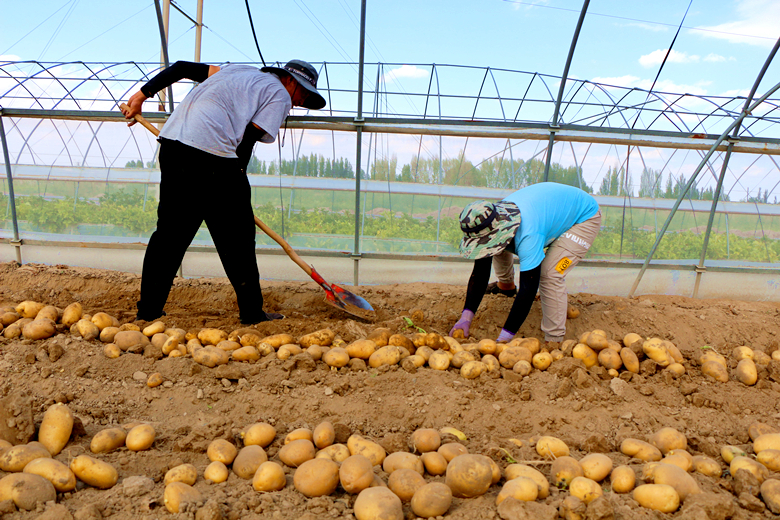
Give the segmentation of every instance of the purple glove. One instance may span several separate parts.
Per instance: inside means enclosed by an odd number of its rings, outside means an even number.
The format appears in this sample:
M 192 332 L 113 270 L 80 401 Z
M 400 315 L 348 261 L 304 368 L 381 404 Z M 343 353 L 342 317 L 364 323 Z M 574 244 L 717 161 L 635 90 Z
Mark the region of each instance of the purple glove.
M 469 328 L 474 316 L 474 312 L 467 310 L 463 310 L 462 315 L 459 321 L 454 325 L 449 334 L 451 337 L 455 337 L 455 331 L 458 330 L 462 331 L 464 339 L 465 338 L 469 337 Z
M 510 341 L 515 335 L 515 333 L 513 333 L 502 328 L 501 332 L 496 341 L 499 343 L 505 343 Z

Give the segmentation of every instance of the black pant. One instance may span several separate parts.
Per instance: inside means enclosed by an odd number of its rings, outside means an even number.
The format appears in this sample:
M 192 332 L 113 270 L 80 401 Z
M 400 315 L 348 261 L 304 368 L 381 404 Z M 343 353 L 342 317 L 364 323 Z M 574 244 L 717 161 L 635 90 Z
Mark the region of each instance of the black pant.
M 263 315 L 263 302 L 255 253 L 255 227 L 251 202 L 251 189 L 245 173 L 241 170 L 239 160 L 220 157 L 171 140 L 161 139 L 160 158 L 161 178 L 157 228 L 150 238 L 144 258 L 141 285 L 141 298 L 138 302 L 138 319 L 150 320 L 161 316 L 174 278 L 186 252 L 201 224 L 205 220 L 225 271 L 235 291 L 242 321 L 259 320 Z

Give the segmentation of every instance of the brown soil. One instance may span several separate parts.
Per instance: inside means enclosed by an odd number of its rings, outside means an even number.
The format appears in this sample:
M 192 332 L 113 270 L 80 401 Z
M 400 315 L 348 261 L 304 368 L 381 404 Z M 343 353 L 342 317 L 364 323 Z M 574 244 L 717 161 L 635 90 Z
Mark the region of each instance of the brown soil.
M 721 463 L 725 475 L 718 479 L 692 474 L 706 495 L 686 502 L 672 517 L 689 519 L 770 518 L 761 501 L 736 493 L 746 488 L 731 477 L 719 454 L 722 445 L 737 445 L 752 453 L 747 427 L 757 420 L 780 429 L 780 360 L 759 368 L 759 383 L 750 388 L 735 380 L 720 384 L 701 375 L 696 358 L 706 344 L 729 357 L 733 347 L 744 345 L 769 353 L 778 348 L 780 306 L 776 303 L 694 299 L 664 296 L 644 296 L 632 299 L 575 293 L 569 300 L 582 314 L 568 323 L 567 339 L 598 328 L 617 340 L 629 332 L 672 340 L 684 354 L 687 374 L 677 379 L 645 362 L 641 374 L 612 379 L 601 369 L 586 370 L 569 357 L 553 363 L 551 369 L 522 378 L 509 371 L 468 381 L 453 370 L 441 372 L 425 368 L 409 373 L 398 367 L 362 370 L 333 370 L 303 354 L 282 362 L 272 356 L 253 364 L 232 363 L 212 370 L 185 358 L 156 359 L 130 353 L 113 360 L 102 355 L 102 344 L 65 333 L 43 341 L 0 339 L 0 404 L 30 402 L 36 427 L 48 405 L 65 401 L 80 421 L 68 446 L 56 458 L 64 462 L 88 450 L 91 437 L 102 428 L 142 421 L 153 424 L 158 434 L 153 449 L 136 453 L 125 449 L 99 456 L 119 469 L 120 483 L 105 491 L 79 485 L 75 492 L 58 495 L 58 504 L 39 505 L 37 512 L 15 512 L 0 506 L 2 519 L 63 518 L 171 518 L 163 504 L 163 474 L 179 463 L 194 463 L 201 476 L 195 486 L 211 504 L 197 515 L 185 512 L 180 518 L 271 518 L 279 520 L 351 517 L 354 498 L 339 489 L 331 496 L 307 499 L 292 487 L 292 470 L 288 470 L 289 486 L 280 492 L 262 495 L 233 473 L 227 483 L 213 485 L 202 479 L 208 442 L 216 438 L 235 440 L 240 429 L 259 420 L 274 424 L 279 435 L 267 452 L 273 460 L 287 431 L 330 421 L 337 427 L 337 441 L 344 442 L 350 433 L 359 433 L 382 444 L 390 452 L 408 450 L 407 441 L 414 429 L 452 426 L 466 433 L 469 452 L 490 455 L 504 468 L 509 456 L 518 461 L 541 461 L 533 448 L 533 436 L 550 435 L 564 439 L 577 459 L 591 452 L 605 452 L 616 464 L 631 464 L 641 475 L 641 463 L 619 453 L 623 438 L 645 439 L 662 427 L 673 427 L 687 435 L 690 453 L 708 455 Z M 267 310 L 285 313 L 287 319 L 255 326 L 261 335 L 285 332 L 295 336 L 328 327 L 348 342 L 365 336 L 376 327 L 388 327 L 392 332 L 411 333 L 402 318 L 421 308 L 425 317 L 414 325 L 443 334 L 457 320 L 466 291 L 463 286 L 426 284 L 392 285 L 354 288 L 378 310 L 375 324 L 355 319 L 325 303 L 322 290 L 313 283 L 263 283 Z M 79 300 L 87 312 L 105 311 L 125 323 L 134 319 L 140 279 L 137 275 L 92 269 L 0 263 L 0 305 L 34 300 L 62 307 Z M 187 329 L 214 327 L 230 332 L 240 326 L 232 289 L 226 279 L 177 279 L 166 307 L 165 325 Z M 494 506 L 500 483 L 479 498 L 454 500 L 447 519 L 550 518 L 567 493 L 556 489 L 533 510 L 509 500 L 501 509 Z M 605 482 L 605 498 L 588 509 L 585 518 L 664 518 L 661 514 L 639 507 L 629 495 L 614 494 Z M 512 302 L 503 296 L 486 296 L 471 332 L 474 338 L 495 338 Z M 518 335 L 539 338 L 540 307 L 537 301 Z M 154 479 L 151 491 L 125 484 L 132 475 Z M 144 374 L 162 373 L 165 385 L 149 389 Z M 33 431 L 20 410 L 20 431 Z M 509 438 L 524 440 L 524 447 L 517 447 Z M 549 475 L 549 464 L 537 465 Z M 407 518 L 414 516 L 405 504 Z

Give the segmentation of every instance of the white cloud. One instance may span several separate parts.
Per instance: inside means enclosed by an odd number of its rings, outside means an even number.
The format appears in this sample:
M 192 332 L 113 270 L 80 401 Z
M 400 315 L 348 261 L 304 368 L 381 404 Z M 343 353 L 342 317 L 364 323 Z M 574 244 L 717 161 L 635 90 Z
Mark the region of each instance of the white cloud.
M 666 32 L 669 28 L 665 26 L 657 24 L 641 23 L 631 22 L 633 23 L 622 24 L 618 24 L 619 26 L 628 27 L 637 27 L 648 31 L 657 32 Z
M 771 47 L 780 35 L 780 3 L 776 0 L 736 0 L 736 16 L 732 16 L 733 21 L 712 26 L 700 26 L 696 28 L 695 34 L 718 39 L 724 39 L 732 43 L 744 43 L 766 47 Z
M 429 76 L 429 71 L 412 65 L 402 65 L 401 67 L 390 70 L 382 75 L 382 81 L 391 81 L 402 78 L 423 78 Z
M 644 79 L 630 75 L 618 77 L 598 77 L 592 78 L 592 82 L 615 87 L 634 88 L 648 90 L 653 86 L 653 80 L 649 78 Z M 707 81 L 701 82 L 694 85 L 678 84 L 669 80 L 659 80 L 654 87 L 654 91 L 658 92 L 677 93 L 683 93 L 695 95 L 706 95 L 708 91 L 704 88 L 711 83 Z
M 723 56 L 712 53 L 711 53 L 704 57 L 703 61 L 705 62 L 709 62 L 718 63 L 727 61 L 732 61 L 736 60 L 733 57 L 729 58 L 727 58 Z
M 656 66 L 661 64 L 667 54 L 668 49 L 658 49 L 646 55 L 641 56 L 639 59 L 639 64 L 646 68 Z M 667 63 L 697 63 L 701 58 L 697 55 L 688 55 L 688 53 L 671 50 L 667 59 Z

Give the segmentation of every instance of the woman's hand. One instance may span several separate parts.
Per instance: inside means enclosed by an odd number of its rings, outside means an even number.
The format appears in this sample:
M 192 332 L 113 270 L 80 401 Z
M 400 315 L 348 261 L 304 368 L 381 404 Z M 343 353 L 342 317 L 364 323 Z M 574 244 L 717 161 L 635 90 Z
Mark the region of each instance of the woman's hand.
M 128 99 L 127 104 L 127 109 L 123 108 L 121 110 L 128 121 L 127 126 L 130 127 L 136 123 L 134 116 L 142 113 L 142 106 L 147 97 L 139 90 Z

